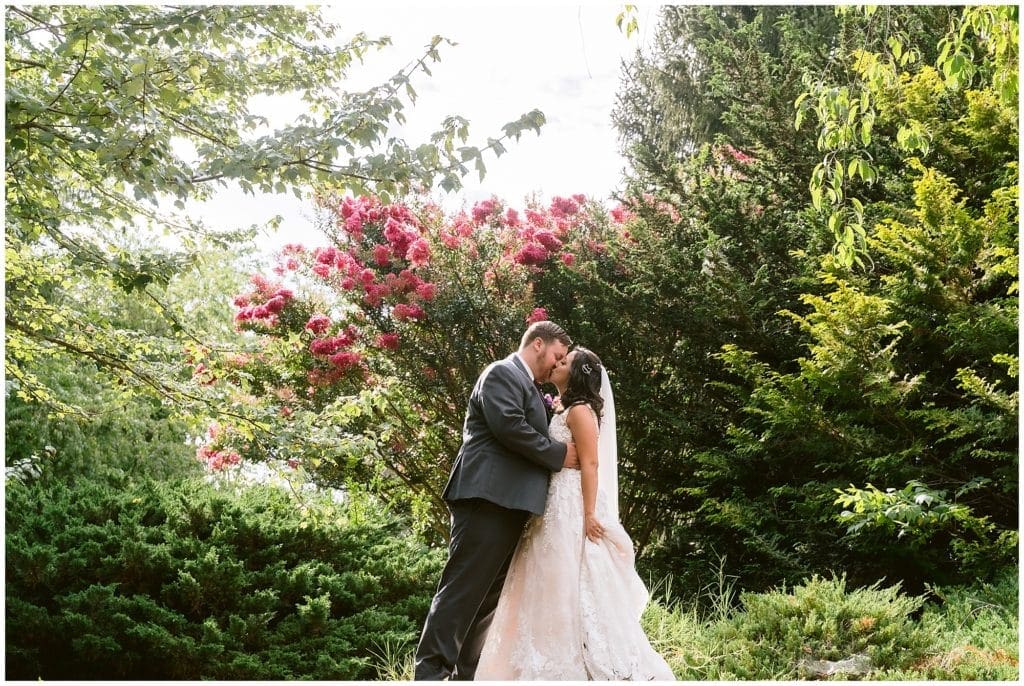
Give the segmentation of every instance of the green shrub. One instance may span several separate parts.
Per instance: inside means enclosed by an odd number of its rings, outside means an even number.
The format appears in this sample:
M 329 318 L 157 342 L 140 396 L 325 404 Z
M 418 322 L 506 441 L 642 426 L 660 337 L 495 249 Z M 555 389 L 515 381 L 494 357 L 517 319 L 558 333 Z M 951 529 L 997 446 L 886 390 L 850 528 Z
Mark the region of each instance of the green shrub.
M 681 679 L 793 679 L 798 677 L 801 660 L 840 660 L 856 654 L 867 655 L 876 668 L 907 666 L 924 655 L 933 640 L 931 632 L 915 622 L 910 616 L 924 604 L 923 598 L 903 596 L 898 586 L 882 588 L 878 585 L 847 591 L 845 578 L 822 579 L 816 576 L 790 590 L 782 589 L 759 594 L 741 593 L 742 609 L 691 635 L 699 637 L 692 646 L 679 646 L 669 661 Z
M 1019 588 L 1018 566 L 1014 565 L 1004 569 L 994 582 L 946 588 L 931 588 L 934 600 L 926 605 L 921 621 L 922 627 L 938 636 L 937 642 L 927 655 L 907 669 L 880 673 L 878 678 L 925 680 L 1019 680 L 1018 608 Z
M 125 484 L 121 489 L 83 480 L 76 484 L 34 485 L 8 484 L 6 511 L 6 669 L 13 679 L 375 679 L 374 657 L 381 646 L 413 643 L 427 610 L 441 562 L 439 555 L 408 538 L 395 518 L 367 506 L 338 506 L 323 498 L 299 508 L 291 497 L 271 487 L 254 487 L 237 494 L 222 492 L 203 482 Z

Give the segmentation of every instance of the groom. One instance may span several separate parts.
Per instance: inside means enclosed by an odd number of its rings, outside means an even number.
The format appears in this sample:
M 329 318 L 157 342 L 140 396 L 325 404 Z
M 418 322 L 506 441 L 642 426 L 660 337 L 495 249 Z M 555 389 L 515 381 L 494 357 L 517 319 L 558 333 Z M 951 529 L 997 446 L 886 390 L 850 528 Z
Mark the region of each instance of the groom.
M 531 513 L 543 515 L 551 472 L 565 468 L 579 468 L 574 445 L 549 440 L 546 409 L 537 385 L 547 381 L 553 369 L 567 353 L 572 340 L 560 326 L 546 320 L 532 324 L 522 337 L 518 352 L 488 366 L 478 378 L 470 397 L 464 422 L 463 441 L 443 496 L 450 506 L 452 523 L 449 556 L 426 620 L 415 659 L 415 680 L 472 680 L 514 550 Z

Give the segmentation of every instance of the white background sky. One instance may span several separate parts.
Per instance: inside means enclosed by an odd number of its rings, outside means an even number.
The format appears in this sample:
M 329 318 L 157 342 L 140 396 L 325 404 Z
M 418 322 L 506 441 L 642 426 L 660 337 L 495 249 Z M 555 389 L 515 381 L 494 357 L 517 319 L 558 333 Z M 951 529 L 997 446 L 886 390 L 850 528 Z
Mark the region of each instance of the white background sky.
M 580 193 L 603 201 L 619 186 L 624 164 L 610 117 L 619 87 L 621 63 L 653 34 L 657 18 L 656 6 L 639 6 L 640 31 L 628 39 L 614 24 L 623 4 L 419 3 L 378 2 L 374 3 L 336 3 L 324 10 L 342 29 L 343 40 L 362 30 L 370 37 L 391 36 L 393 46 L 367 54 L 364 66 L 355 65 L 345 90 L 361 90 L 384 81 L 421 53 L 436 33 L 459 44 L 440 47 L 441 62 L 429 65 L 434 76 L 417 75 L 414 85 L 419 96 L 415 105 L 405 111 L 408 121 L 401 135 L 413 146 L 425 141 L 447 115 L 461 115 L 470 122 L 470 145 L 486 145 L 486 137 L 499 137 L 502 125 L 537 107 L 548 117 L 539 137 L 533 130 L 507 145 L 508 152 L 499 158 L 486 153 L 487 174 L 481 183 L 475 171 L 464 179 L 465 189 L 439 198 L 448 210 L 495 195 L 520 208 L 526 195 L 536 192 L 544 199 Z M 284 219 L 280 229 L 263 240 L 270 251 L 288 242 L 315 244 L 323 240 L 313 225 L 311 205 L 290 195 L 247 195 L 230 187 L 205 204 L 191 203 L 187 208 L 218 230 L 263 223 L 278 214 Z M 278 126 L 299 110 L 278 104 L 264 113 Z

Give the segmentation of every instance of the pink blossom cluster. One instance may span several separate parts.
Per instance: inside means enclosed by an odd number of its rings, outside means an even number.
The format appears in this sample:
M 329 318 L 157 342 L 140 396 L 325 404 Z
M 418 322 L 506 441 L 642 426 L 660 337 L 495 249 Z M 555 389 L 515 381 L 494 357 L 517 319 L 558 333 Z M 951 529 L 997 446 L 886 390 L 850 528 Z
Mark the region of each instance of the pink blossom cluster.
M 329 365 L 325 367 L 318 366 L 308 370 L 306 378 L 310 386 L 309 392 L 311 396 L 315 388 L 319 386 L 330 386 L 342 379 L 348 372 L 362 368 L 363 357 L 360 353 L 351 351 L 343 350 L 330 355 L 327 359 Z
M 314 314 L 308 321 L 304 328 L 316 335 L 320 335 L 327 331 L 331 324 L 331 321 L 329 317 L 323 314 Z
M 439 237 L 442 243 L 449 249 L 457 249 L 464 241 L 472 236 L 475 230 L 475 226 L 466 213 L 463 210 L 453 217 L 449 226 L 440 228 Z
M 398 303 L 393 307 L 392 312 L 393 316 L 399 321 L 416 320 L 422 320 L 425 316 L 425 311 L 417 304 Z
M 294 271 L 298 269 L 301 263 L 301 257 L 306 250 L 301 244 L 285 244 L 280 253 L 282 261 L 274 268 L 274 272 L 279 276 L 283 276 L 288 271 Z
M 312 260 L 310 271 L 328 283 L 347 291 L 362 291 L 366 304 L 375 308 L 387 305 L 424 303 L 436 295 L 436 286 L 425 282 L 416 272 L 428 268 L 432 257 L 432 249 L 421 222 L 409 208 L 400 204 L 382 205 L 377 198 L 347 196 L 341 199 L 321 198 L 320 203 L 335 212 L 340 226 L 347 234 L 347 244 L 342 247 L 332 246 L 316 248 L 308 253 Z M 472 234 L 472 225 L 462 230 L 465 235 Z M 279 257 L 285 261 L 293 257 L 283 254 Z M 314 327 L 322 326 L 319 319 Z
M 550 213 L 555 217 L 560 219 L 573 216 L 580 212 L 581 206 L 585 203 L 586 199 L 584 195 L 580 194 L 576 194 L 568 198 L 554 196 L 550 204 Z
M 236 452 L 225 449 L 219 450 L 214 448 L 210 445 L 203 445 L 198 448 L 196 458 L 205 463 L 208 469 L 212 471 L 221 471 L 229 466 L 238 465 L 241 461 L 241 456 Z
M 493 197 L 489 199 L 477 202 L 472 209 L 472 217 L 474 222 L 479 225 L 495 219 L 499 219 L 502 207 L 500 201 Z
M 254 274 L 250 280 L 256 288 L 248 293 L 236 296 L 233 301 L 234 305 L 239 308 L 235 316 L 236 325 L 240 327 L 257 325 L 267 328 L 272 328 L 278 324 L 280 314 L 284 309 L 294 298 L 294 293 L 290 290 L 282 287 L 281 283 L 275 283 L 268 280 L 260 274 Z
M 526 319 L 526 323 L 528 326 L 539 321 L 545 321 L 549 318 L 547 310 L 544 308 L 534 308 L 530 314 Z
M 576 224 L 579 218 L 582 205 L 586 200 L 585 196 L 577 194 L 567 198 L 555 196 L 546 212 L 530 208 L 525 209 L 526 223 L 520 224 L 516 236 L 520 244 L 509 256 L 513 262 L 524 266 L 538 267 L 557 255 L 565 266 L 573 266 L 577 257 L 571 252 L 561 252 L 565 244 L 566 235 Z
M 361 334 L 357 327 L 350 324 L 342 331 L 335 335 L 322 338 L 316 338 L 308 344 L 310 353 L 316 357 L 326 359 L 333 368 L 343 372 L 360 363 L 363 359 L 359 353 L 349 350 L 360 339 Z
M 400 339 L 399 334 L 395 333 L 385 333 L 378 336 L 376 343 L 379 348 L 389 350 L 394 350 L 398 348 Z
M 656 213 L 668 216 L 674 222 L 680 221 L 681 216 L 675 206 L 667 202 L 657 199 L 652 193 L 644 193 L 637 205 L 646 209 L 654 210 Z
M 625 205 L 621 203 L 610 211 L 610 215 L 615 223 L 622 224 L 627 223 L 636 217 L 635 213 Z

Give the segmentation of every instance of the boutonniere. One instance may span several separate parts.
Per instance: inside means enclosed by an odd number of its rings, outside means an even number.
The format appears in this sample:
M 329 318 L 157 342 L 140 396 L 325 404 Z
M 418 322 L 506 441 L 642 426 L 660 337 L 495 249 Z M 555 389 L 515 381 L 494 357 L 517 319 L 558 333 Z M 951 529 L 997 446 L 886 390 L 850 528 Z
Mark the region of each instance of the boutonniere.
M 552 396 L 549 394 L 543 394 L 543 400 L 549 416 L 549 420 L 553 414 L 557 414 L 563 412 L 560 396 Z

